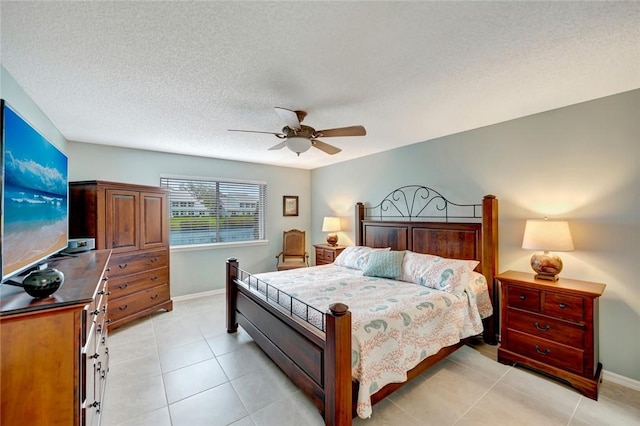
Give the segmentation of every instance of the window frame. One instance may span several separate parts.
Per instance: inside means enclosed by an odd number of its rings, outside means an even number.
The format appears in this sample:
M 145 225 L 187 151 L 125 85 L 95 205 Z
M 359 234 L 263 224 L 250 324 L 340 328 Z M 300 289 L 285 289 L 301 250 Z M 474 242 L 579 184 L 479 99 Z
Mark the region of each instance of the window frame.
M 191 176 L 167 174 L 160 174 L 160 186 L 169 190 L 168 203 L 170 224 L 173 217 L 182 217 L 197 218 L 215 216 L 215 229 L 206 230 L 210 234 L 199 236 L 203 239 L 212 238 L 216 241 L 183 243 L 177 245 L 172 235 L 171 224 L 169 229 L 170 251 L 186 251 L 215 248 L 242 246 L 263 245 L 268 244 L 267 235 L 267 183 L 263 181 L 201 176 Z M 255 220 L 253 232 L 258 232 L 258 237 L 253 239 L 220 241 L 221 232 L 234 229 L 233 224 L 228 228 L 219 226 L 225 219 L 252 216 L 244 211 L 222 216 L 222 212 L 228 211 L 221 200 L 236 192 L 221 192 L 221 187 L 227 185 L 233 187 L 239 192 L 245 184 L 248 188 L 257 191 L 257 197 L 255 201 L 249 200 L 256 208 L 258 216 Z M 200 200 L 192 194 L 194 201 L 171 197 L 176 191 L 176 186 L 183 184 L 196 184 L 200 182 L 205 183 L 205 186 L 215 187 L 214 203 L 213 212 L 188 210 L 192 207 L 185 207 L 189 205 L 196 209 Z M 173 211 L 181 212 L 180 216 L 174 216 Z M 208 203 L 201 202 L 205 207 Z M 247 200 L 241 202 L 246 205 Z M 213 202 L 209 197 L 208 202 Z M 189 192 L 185 188 L 184 192 Z

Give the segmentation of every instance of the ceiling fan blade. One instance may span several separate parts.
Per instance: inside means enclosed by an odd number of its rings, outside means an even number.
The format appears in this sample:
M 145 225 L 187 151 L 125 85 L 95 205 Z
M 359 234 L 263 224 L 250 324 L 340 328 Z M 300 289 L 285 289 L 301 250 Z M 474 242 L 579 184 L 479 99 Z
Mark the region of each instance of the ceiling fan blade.
M 278 107 L 274 107 L 276 112 L 289 128 L 297 130 L 301 130 L 301 125 L 300 121 L 296 112 L 285 108 Z
M 269 150 L 278 150 L 284 148 L 286 145 L 287 141 L 286 140 L 284 141 L 279 143 L 275 145 L 268 149 Z
M 311 141 L 313 146 L 318 149 L 328 154 L 333 155 L 338 153 L 341 152 L 341 149 L 334 146 L 328 144 L 316 139 L 312 139 Z
M 321 137 L 328 137 L 351 136 L 366 136 L 366 129 L 360 125 L 356 125 L 358 126 L 353 126 L 338 128 L 329 129 L 317 131 L 314 136 Z
M 271 134 L 276 136 L 279 138 L 286 138 L 286 135 L 280 132 L 272 132 L 260 131 L 246 130 L 232 129 L 228 129 L 228 131 L 237 132 L 247 132 L 254 133 Z

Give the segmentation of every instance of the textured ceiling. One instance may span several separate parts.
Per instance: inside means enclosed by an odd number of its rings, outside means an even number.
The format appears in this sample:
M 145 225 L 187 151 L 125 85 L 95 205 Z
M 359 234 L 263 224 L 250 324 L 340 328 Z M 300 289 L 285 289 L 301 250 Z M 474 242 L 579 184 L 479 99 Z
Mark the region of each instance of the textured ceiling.
M 68 140 L 311 169 L 414 143 L 629 90 L 640 88 L 640 2 L 141 2 L 2 2 L 1 7 L 2 64 Z M 321 129 L 361 124 L 367 128 L 367 136 L 322 139 L 344 150 L 333 157 L 313 148 L 299 157 L 289 150 L 267 151 L 280 140 L 271 135 L 227 132 L 229 128 L 279 132 L 284 125 L 272 107 L 307 110 L 305 124 Z

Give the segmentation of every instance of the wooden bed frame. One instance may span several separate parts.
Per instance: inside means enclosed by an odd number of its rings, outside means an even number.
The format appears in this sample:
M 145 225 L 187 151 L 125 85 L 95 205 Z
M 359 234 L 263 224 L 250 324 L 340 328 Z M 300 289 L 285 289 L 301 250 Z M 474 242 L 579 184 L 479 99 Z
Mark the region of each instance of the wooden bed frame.
M 324 332 L 294 315 L 279 305 L 266 301 L 264 295 L 243 283 L 251 275 L 239 268 L 237 259 L 229 258 L 226 267 L 227 333 L 235 333 L 240 324 L 262 349 L 318 407 L 327 425 L 351 425 L 355 412 L 358 384 L 351 376 L 351 314 L 346 305 L 339 303 L 332 305 L 325 315 Z M 446 216 L 446 222 L 414 221 L 426 216 L 399 214 L 404 220 L 385 220 L 388 216 L 379 215 L 375 220 L 366 213 L 371 209 L 359 202 L 356 206 L 356 245 L 375 247 L 389 247 L 393 250 L 408 250 L 451 258 L 480 260 L 477 270 L 486 277 L 493 306 L 493 315 L 484 320 L 483 339 L 490 344 L 497 344 L 497 329 L 498 303 L 494 277 L 497 273 L 498 217 L 498 201 L 494 195 L 486 195 L 481 204 L 461 206 L 473 207 L 473 215 L 464 217 L 476 218 L 476 222 L 450 222 L 452 216 Z M 408 373 L 408 382 L 465 344 L 465 340 L 455 345 L 441 349 L 438 353 L 427 358 Z M 390 383 L 370 397 L 373 405 L 406 383 Z M 447 210 L 448 206 L 460 206 L 449 202 L 437 192 L 425 187 L 414 187 L 430 191 Z M 409 187 L 402 187 L 388 195 L 395 198 L 394 194 Z M 384 201 L 377 206 L 386 211 Z M 482 211 L 481 219 L 476 213 L 476 208 Z

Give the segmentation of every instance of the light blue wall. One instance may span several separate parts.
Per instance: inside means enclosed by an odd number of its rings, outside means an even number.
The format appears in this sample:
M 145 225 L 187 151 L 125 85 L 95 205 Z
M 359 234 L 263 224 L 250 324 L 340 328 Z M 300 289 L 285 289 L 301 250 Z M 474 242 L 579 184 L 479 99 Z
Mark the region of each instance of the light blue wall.
M 402 185 L 421 184 L 438 190 L 457 203 L 479 202 L 484 194 L 495 194 L 499 199 L 500 270 L 530 271 L 529 261 L 532 252 L 521 249 L 525 219 L 545 217 L 569 219 L 576 251 L 560 254 L 564 262 L 563 277 L 606 283 L 607 287 L 600 301 L 600 354 L 604 369 L 640 381 L 640 286 L 637 269 L 640 255 L 640 89 L 621 94 L 409 146 L 355 160 L 313 170 L 311 174 L 311 224 L 319 224 L 323 215 L 340 215 L 346 231 L 339 234 L 340 244 L 353 242 L 353 204 L 358 201 L 376 204 L 389 192 Z M 325 237 L 318 226 L 313 226 L 313 239 L 317 241 Z
M 170 268 L 172 297 L 224 288 L 225 261 L 229 257 L 237 257 L 241 267 L 251 272 L 261 272 L 275 270 L 276 261 L 275 256 L 282 248 L 282 230 L 295 228 L 310 232 L 310 172 L 306 170 L 270 166 L 214 159 L 105 146 L 74 142 L 67 142 L 70 159 L 70 180 L 102 180 L 159 186 L 160 174 L 237 179 L 245 179 L 253 181 L 263 181 L 267 183 L 267 236 L 269 243 L 265 245 L 239 246 L 191 250 L 172 250 Z M 300 216 L 296 217 L 282 217 L 282 195 L 298 195 Z M 311 246 L 309 238 L 307 238 L 308 251 Z
M 0 66 L 0 97 L 6 101 L 13 109 L 25 119 L 47 139 L 58 147 L 61 151 L 66 152 L 66 140 L 51 121 L 44 115 L 40 109 L 24 92 L 22 88 L 10 74 L 6 71 L 4 67 Z

